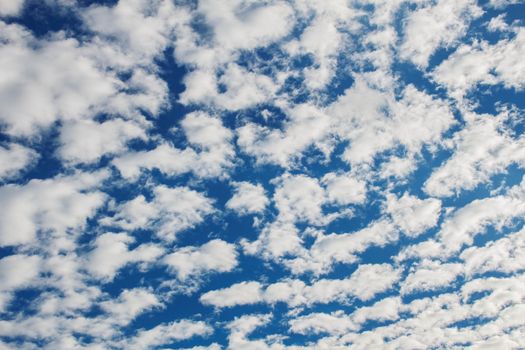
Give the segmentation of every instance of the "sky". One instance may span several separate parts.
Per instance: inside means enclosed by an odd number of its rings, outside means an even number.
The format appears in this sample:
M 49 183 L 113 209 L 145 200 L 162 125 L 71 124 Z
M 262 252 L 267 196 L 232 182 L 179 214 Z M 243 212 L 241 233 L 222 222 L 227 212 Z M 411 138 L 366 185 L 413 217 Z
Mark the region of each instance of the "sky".
M 116 349 L 271 350 L 418 349 L 525 349 L 525 3 L 521 0 L 118 0 L 0 0 L 0 349 L 91 350 Z

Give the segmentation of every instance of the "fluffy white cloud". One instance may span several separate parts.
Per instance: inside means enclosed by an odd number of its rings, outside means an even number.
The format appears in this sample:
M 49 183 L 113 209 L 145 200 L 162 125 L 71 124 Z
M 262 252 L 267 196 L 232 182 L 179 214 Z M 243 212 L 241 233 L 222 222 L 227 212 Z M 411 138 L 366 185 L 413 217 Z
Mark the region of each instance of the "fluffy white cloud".
M 10 179 L 17 176 L 33 163 L 35 162 L 38 156 L 36 152 L 29 148 L 13 143 L 8 145 L 5 148 L 0 146 L 0 180 Z
M 302 175 L 291 175 L 285 174 L 281 178 L 276 179 L 277 185 L 273 199 L 279 212 L 279 218 L 284 221 L 288 221 L 292 222 L 299 221 L 304 221 L 312 223 L 319 223 L 328 217 L 323 217 L 323 212 L 322 207 L 326 200 L 325 193 L 323 189 L 320 185 L 317 179 Z
M 180 61 L 197 68 L 189 72 L 184 79 L 186 90 L 180 95 L 180 101 L 185 104 L 209 104 L 231 110 L 236 110 L 253 106 L 273 98 L 278 86 L 271 77 L 246 69 L 235 63 L 240 50 L 250 50 L 273 43 L 283 37 L 292 29 L 293 15 L 291 6 L 282 2 L 273 2 L 262 5 L 250 5 L 240 0 L 235 0 L 218 5 L 210 1 L 201 1 L 194 11 L 185 9 L 177 14 L 180 20 L 176 27 L 175 55 Z M 191 23 L 191 18 L 197 18 L 209 28 L 211 34 L 203 37 L 201 33 L 196 33 Z
M 450 286 L 462 271 L 462 265 L 454 263 L 442 264 L 438 262 L 428 261 L 423 261 L 415 267 L 415 271 L 411 272 L 401 284 L 400 292 L 403 294 L 408 294 L 419 291 L 427 291 Z
M 146 310 L 161 306 L 161 304 L 155 294 L 147 290 L 139 288 L 134 288 L 136 289 L 125 290 L 119 295 L 117 299 L 105 301 L 100 304 L 102 309 L 110 315 L 112 323 L 123 325 L 129 324 L 135 317 L 141 314 Z
M 273 98 L 273 96 L 277 89 L 277 85 L 270 77 L 252 72 L 236 64 L 229 64 L 222 75 L 218 77 L 212 72 L 200 70 L 194 71 L 189 74 L 185 77 L 184 82 L 186 89 L 180 96 L 180 101 L 185 104 L 210 104 L 218 106 L 228 110 L 238 110 L 251 107 L 264 102 Z M 219 87 L 224 88 L 224 92 L 219 92 Z
M 251 348 L 263 349 L 267 349 L 265 342 L 248 340 L 247 337 L 249 335 L 258 328 L 269 323 L 272 318 L 272 314 L 255 314 L 253 315 L 245 315 L 236 318 L 227 325 L 230 332 L 228 337 L 229 343 L 229 347 L 233 349 L 253 349 Z
M 277 221 L 263 227 L 257 239 L 257 240 L 249 242 L 247 239 L 242 239 L 241 244 L 244 249 L 244 252 L 251 255 L 260 255 L 266 259 L 278 259 L 288 255 L 298 255 L 302 250 L 302 240 L 297 229 L 294 224 L 287 222 Z
M 400 229 L 403 233 L 410 237 L 415 237 L 429 229 L 436 226 L 441 212 L 441 202 L 436 199 L 430 198 L 422 200 L 405 192 L 402 196 L 398 198 L 393 195 L 388 195 L 386 203 L 386 212 L 390 214 L 394 222 Z
M 181 320 L 163 324 L 147 330 L 141 330 L 135 335 L 123 341 L 120 346 L 139 350 L 144 349 L 149 349 L 171 343 L 173 342 L 192 338 L 196 336 L 206 336 L 212 334 L 214 329 L 202 321 Z
M 310 271 L 318 274 L 327 272 L 331 270 L 333 264 L 338 263 L 343 263 L 350 264 L 358 261 L 358 254 L 373 246 L 383 246 L 389 243 L 395 242 L 398 238 L 398 232 L 392 223 L 387 220 L 379 220 L 372 223 L 367 227 L 357 231 L 349 233 L 319 235 L 308 250 L 304 251 L 295 258 L 287 262 L 287 266 L 295 273 L 302 273 L 306 271 Z
M 366 191 L 367 193 L 366 183 L 353 177 L 349 174 L 329 173 L 322 177 L 322 182 L 325 187 L 328 200 L 333 203 L 341 205 L 356 204 L 362 204 L 366 199 Z
M 508 25 L 505 21 L 505 15 L 502 14 L 495 17 L 493 17 L 487 25 L 487 27 L 489 30 L 494 32 L 499 31 L 505 31 L 507 30 L 509 26 Z
M 21 12 L 23 8 L 25 1 L 26 0 L 0 0 L 0 16 L 18 16 Z
M 168 266 L 170 270 L 174 272 L 180 280 L 185 280 L 189 278 L 196 279 L 202 274 L 213 272 L 217 273 L 230 271 L 238 265 L 237 254 L 234 245 L 218 239 L 214 239 L 198 247 L 191 246 L 176 249 L 175 252 L 169 254 L 164 257 L 163 262 Z
M 123 113 L 127 118 L 143 119 L 138 110 L 156 113 L 166 102 L 166 84 L 150 73 L 139 67 L 131 70 L 129 59 L 100 42 L 83 42 L 60 35 L 51 36 L 48 40 L 39 40 L 31 36 L 29 32 L 17 25 L 0 22 L 2 44 L 0 48 L 0 74 L 2 78 L 0 82 L 0 122 L 10 135 L 33 135 L 59 120 L 63 121 L 93 118 L 100 113 L 111 114 Z M 121 80 L 116 72 L 126 71 L 128 78 Z
M 406 157 L 390 156 L 388 160 L 381 165 L 380 173 L 379 175 L 383 178 L 388 178 L 392 177 L 398 179 L 403 179 L 411 173 L 416 169 L 416 162 L 412 156 Z
M 264 187 L 259 184 L 254 184 L 247 182 L 233 182 L 234 189 L 234 193 L 225 206 L 241 215 L 244 215 L 254 213 L 260 213 L 264 211 L 269 201 L 265 193 Z
M 143 59 L 150 59 L 154 56 L 160 54 L 167 45 L 169 40 L 169 35 L 174 23 L 174 5 L 169 1 L 160 1 L 153 3 L 141 0 L 135 0 L 131 1 L 119 1 L 115 5 L 110 7 L 98 5 L 91 6 L 83 11 L 83 18 L 88 27 L 99 35 L 113 41 L 123 49 L 136 55 Z
M 429 195 L 441 197 L 450 196 L 463 190 L 472 190 L 478 185 L 488 181 L 492 175 L 502 172 L 511 164 L 515 163 L 521 166 L 525 163 L 525 136 L 512 137 L 505 126 L 513 117 L 510 112 L 503 112 L 495 116 L 490 115 L 469 113 L 465 115 L 466 125 L 462 130 L 454 134 L 451 146 L 454 152 L 439 168 L 435 169 L 425 183 L 424 189 Z
M 8 133 L 17 135 L 34 133 L 38 127 L 47 127 L 58 118 L 70 119 L 88 115 L 98 106 L 104 104 L 105 99 L 117 93 L 116 80 L 111 76 L 98 70 L 93 62 L 82 54 L 77 41 L 73 39 L 49 41 L 37 49 L 31 48 L 30 43 L 21 40 L 4 43 L 0 48 L 0 75 L 4 78 L 0 79 L 0 120 L 7 128 Z M 22 30 L 1 23 L 2 31 Z
M 378 301 L 372 305 L 359 308 L 351 315 L 353 322 L 360 324 L 364 324 L 366 322 L 370 320 L 380 321 L 395 320 L 400 317 L 400 312 L 404 311 L 400 297 L 388 297 Z
M 438 236 L 448 250 L 457 250 L 464 244 L 471 245 L 475 236 L 483 233 L 490 224 L 500 228 L 511 223 L 512 218 L 521 216 L 525 210 L 525 204 L 523 192 L 523 188 L 518 185 L 513 189 L 518 190 L 507 195 L 502 195 L 473 201 L 453 214 L 451 217 L 446 219 L 442 226 Z
M 307 335 L 308 334 L 317 334 L 321 333 L 336 334 L 343 334 L 351 330 L 356 330 L 357 326 L 352 321 L 349 317 L 345 317 L 341 312 L 336 312 L 331 314 L 321 313 L 312 313 L 305 316 L 301 316 L 290 321 L 290 330 L 294 333 Z
M 162 143 L 152 150 L 146 151 L 129 152 L 115 159 L 113 163 L 124 178 L 131 180 L 136 179 L 143 169 L 156 169 L 170 176 L 175 176 L 191 172 L 197 176 L 205 178 L 225 176 L 225 170 L 232 165 L 233 149 L 230 143 L 232 132 L 221 124 L 220 120 L 202 112 L 195 112 L 187 115 L 181 124 L 189 143 L 196 148 L 189 147 L 182 149 L 175 148 L 167 143 Z
M 510 5 L 519 3 L 519 0 L 490 0 L 489 2 L 490 6 L 491 6 L 498 9 L 503 8 Z
M 231 130 L 223 126 L 221 121 L 205 113 L 199 112 L 189 113 L 182 121 L 181 125 L 189 142 L 194 145 L 209 149 L 222 146 L 230 140 L 232 136 Z
M 226 288 L 208 292 L 202 295 L 199 300 L 206 305 L 212 305 L 219 308 L 230 307 L 237 305 L 251 304 L 261 302 L 263 298 L 262 287 L 260 283 L 254 281 L 250 282 L 241 282 Z
M 381 300 L 370 306 L 358 308 L 355 312 L 350 315 L 345 314 L 343 311 L 337 311 L 330 314 L 324 313 L 312 313 L 290 320 L 290 330 L 295 333 L 302 334 L 311 334 L 326 333 L 330 335 L 342 335 L 351 331 L 356 331 L 361 329 L 363 323 L 371 320 L 376 321 L 383 321 L 398 320 L 400 312 L 404 310 L 401 301 L 399 297 L 389 297 Z
M 518 218 L 524 213 L 525 209 L 524 192 L 523 192 L 525 181 L 520 184 L 509 189 L 507 194 L 479 199 L 473 201 L 451 213 L 443 222 L 437 235 L 436 239 L 431 239 L 412 246 L 408 246 L 398 255 L 398 259 L 402 259 L 413 257 L 437 257 L 446 258 L 460 251 L 463 247 L 472 245 L 475 237 L 481 234 L 486 233 L 488 228 L 492 226 L 498 231 L 507 226 L 512 224 L 513 219 Z
M 456 98 L 460 99 L 473 87 L 478 83 L 487 85 L 502 84 L 508 88 L 514 88 L 520 90 L 524 88 L 525 65 L 520 58 L 525 54 L 525 31 L 522 27 L 516 30 L 515 38 L 507 39 L 503 39 L 492 45 L 484 41 L 477 41 L 470 45 L 466 44 L 461 45 L 447 60 L 442 63 L 433 71 L 432 75 L 437 82 L 447 87 L 449 94 Z
M 345 46 L 345 31 L 358 29 L 359 25 L 356 19 L 359 13 L 346 3 L 339 1 L 332 2 L 331 6 L 326 6 L 318 2 L 312 1 L 295 3 L 296 8 L 301 15 L 307 18 L 315 14 L 301 34 L 299 38 L 292 40 L 285 45 L 285 49 L 292 55 L 303 54 L 311 54 L 315 60 L 315 66 L 304 69 L 305 81 L 306 86 L 312 89 L 320 89 L 325 87 L 333 77 L 335 72 L 335 68 L 337 63 L 336 56 Z
M 417 65 L 422 67 L 426 67 L 431 56 L 439 47 L 443 46 L 447 47 L 455 43 L 457 39 L 465 33 L 470 21 L 480 16 L 484 12 L 476 5 L 475 1 L 467 0 L 458 1 L 456 0 L 441 0 L 436 3 L 419 9 L 411 13 L 406 20 L 404 41 L 399 49 L 401 58 L 410 60 Z
M 454 124 L 454 118 L 446 102 L 418 90 L 413 85 L 408 85 L 404 90 L 400 99 L 396 100 L 392 94 L 371 88 L 363 79 L 358 78 L 352 87 L 348 89 L 329 108 L 327 113 L 336 118 L 335 127 L 336 134 L 350 143 L 343 154 L 343 159 L 353 165 L 370 164 L 378 154 L 400 145 L 404 147 L 409 155 L 418 154 L 424 145 L 435 145 L 441 142 L 440 136 Z
M 157 169 L 163 173 L 171 176 L 175 176 L 190 172 L 194 169 L 195 161 L 198 157 L 197 153 L 193 149 L 189 148 L 182 150 L 173 147 L 166 143 L 162 143 L 152 150 L 144 151 L 129 152 L 113 160 L 113 163 L 123 177 L 130 180 L 137 179 L 140 175 L 142 170 L 147 169 Z M 169 162 L 165 160 L 170 160 Z
M 81 228 L 89 217 L 95 214 L 96 210 L 105 202 L 106 196 L 102 193 L 96 190 L 97 185 L 107 177 L 106 171 L 96 173 L 78 173 L 72 176 L 59 176 L 53 179 L 41 180 L 32 180 L 24 185 L 6 185 L 0 188 L 0 205 L 3 209 L 0 213 L 0 245 L 3 246 L 35 243 L 38 233 L 45 233 L 49 231 L 57 235 L 64 235 L 70 231 Z
M 293 24 L 293 15 L 291 7 L 288 4 L 280 2 L 270 3 L 266 6 L 247 6 L 242 0 L 236 0 L 222 3 L 219 6 L 213 1 L 206 0 L 199 3 L 197 11 L 203 14 L 208 24 L 212 26 L 214 35 L 213 40 L 215 45 L 219 47 L 224 47 L 229 50 L 250 49 L 260 46 L 264 46 L 279 39 L 283 36 L 287 34 Z
M 491 242 L 484 246 L 478 247 L 472 247 L 465 249 L 460 256 L 464 262 L 465 270 L 466 275 L 476 275 L 494 271 L 506 273 L 512 273 L 522 270 L 525 266 L 525 256 L 519 252 L 524 250 L 525 242 L 525 230 L 521 230 L 507 236 Z
M 39 275 L 40 257 L 35 255 L 29 256 L 17 254 L 18 255 L 10 255 L 0 259 L 0 282 L 2 291 L 7 291 L 26 286 Z
M 283 302 L 293 307 L 297 306 L 342 301 L 352 297 L 362 300 L 369 300 L 377 294 L 389 290 L 400 277 L 400 271 L 395 269 L 390 264 L 363 264 L 349 277 L 345 279 L 320 279 L 309 285 L 300 280 L 286 280 L 274 283 L 264 287 L 261 283 L 253 281 L 238 283 L 226 288 L 207 292 L 201 296 L 200 301 L 204 304 L 220 308 L 259 303 L 271 303 Z
M 301 152 L 305 151 L 308 147 L 314 144 L 323 150 L 327 147 L 321 143 L 330 130 L 331 124 L 330 117 L 324 112 L 315 106 L 306 104 L 300 104 L 286 111 L 289 119 L 285 121 L 282 129 L 272 129 L 253 123 L 249 123 L 237 129 L 238 138 L 237 143 L 243 151 L 250 155 L 255 156 L 258 163 L 271 163 L 280 165 L 284 167 L 289 167 L 292 161 L 300 158 Z
M 134 238 L 124 233 L 112 234 L 114 233 L 106 233 L 97 237 L 94 243 L 94 249 L 87 255 L 86 268 L 90 274 L 98 278 L 112 280 L 119 269 L 129 263 L 140 262 L 153 262 L 165 252 L 162 247 L 152 244 L 143 244 L 132 250 L 129 250 L 128 245 L 134 242 Z
M 518 101 L 523 88 L 523 22 L 514 19 L 515 0 L 491 0 L 482 4 L 469 0 L 372 0 L 218 1 L 125 0 L 87 5 L 75 0 L 46 0 L 44 4 L 0 1 L 0 56 L 0 247 L 0 313 L 0 348 L 28 349 L 189 348 L 193 350 L 244 349 L 281 350 L 476 348 L 525 348 L 525 303 L 524 246 L 525 181 L 515 186 L 525 163 L 522 115 Z M 190 297 L 205 309 L 216 308 L 204 319 L 192 305 L 172 313 Z M 200 226 L 209 231 L 199 238 L 180 234 Z M 234 214 L 254 216 L 251 228 L 244 227 L 250 220 L 231 220 Z M 192 339 L 212 335 L 212 325 L 221 329 L 216 340 Z M 444 55 L 437 67 L 428 67 L 437 52 Z M 48 11 L 53 23 L 33 22 Z M 254 309 L 267 309 L 268 314 L 245 314 Z M 237 230 L 236 244 L 225 242 Z
M 106 225 L 119 227 L 126 230 L 133 230 L 141 228 L 145 228 L 154 229 L 155 233 L 161 238 L 168 241 L 174 240 L 179 232 L 192 228 L 202 222 L 206 216 L 210 214 L 214 211 L 213 202 L 203 194 L 185 187 L 179 187 L 171 188 L 161 185 L 153 189 L 154 198 L 148 202 L 142 194 L 133 199 L 118 205 L 116 209 L 116 214 L 112 217 L 106 218 L 100 222 Z
M 145 130 L 135 123 L 117 119 L 99 123 L 89 120 L 70 122 L 66 122 L 61 129 L 59 140 L 60 144 L 58 151 L 59 156 L 67 162 L 72 163 L 90 163 L 96 161 L 104 155 L 108 154 L 110 155 L 122 152 L 126 149 L 127 142 L 135 138 L 145 139 L 146 135 Z

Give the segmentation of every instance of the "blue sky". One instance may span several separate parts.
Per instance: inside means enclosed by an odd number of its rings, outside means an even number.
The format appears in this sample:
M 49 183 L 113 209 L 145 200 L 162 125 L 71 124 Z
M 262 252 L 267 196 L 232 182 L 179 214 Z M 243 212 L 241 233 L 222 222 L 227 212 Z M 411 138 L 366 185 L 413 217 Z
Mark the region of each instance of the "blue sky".
M 525 3 L 518 0 L 363 0 L 225 1 L 131 0 L 109 1 L 55 0 L 0 0 L 0 349 L 191 349 L 195 350 L 417 349 L 525 349 L 525 180 L 524 92 L 525 84 Z

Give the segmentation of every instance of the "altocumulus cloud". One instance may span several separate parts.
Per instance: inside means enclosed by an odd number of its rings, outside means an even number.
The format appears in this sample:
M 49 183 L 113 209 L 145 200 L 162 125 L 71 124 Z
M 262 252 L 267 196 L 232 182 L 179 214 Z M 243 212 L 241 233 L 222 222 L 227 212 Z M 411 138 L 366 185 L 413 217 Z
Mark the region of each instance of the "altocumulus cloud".
M 131 349 L 241 350 L 426 349 L 525 349 L 525 59 L 525 4 L 518 0 L 267 0 L 156 0 L 0 0 L 0 349 L 100 350 Z

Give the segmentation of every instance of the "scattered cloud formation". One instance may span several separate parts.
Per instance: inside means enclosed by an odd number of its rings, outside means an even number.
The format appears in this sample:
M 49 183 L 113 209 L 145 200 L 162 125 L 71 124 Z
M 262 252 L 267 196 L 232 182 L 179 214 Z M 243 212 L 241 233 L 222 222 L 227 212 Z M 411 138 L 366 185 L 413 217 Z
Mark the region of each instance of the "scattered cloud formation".
M 476 349 L 525 349 L 525 118 L 525 17 L 525 4 L 518 0 L 266 0 L 183 0 L 47 1 L 0 0 L 0 349 L 89 350 L 140 349 L 225 350 Z

